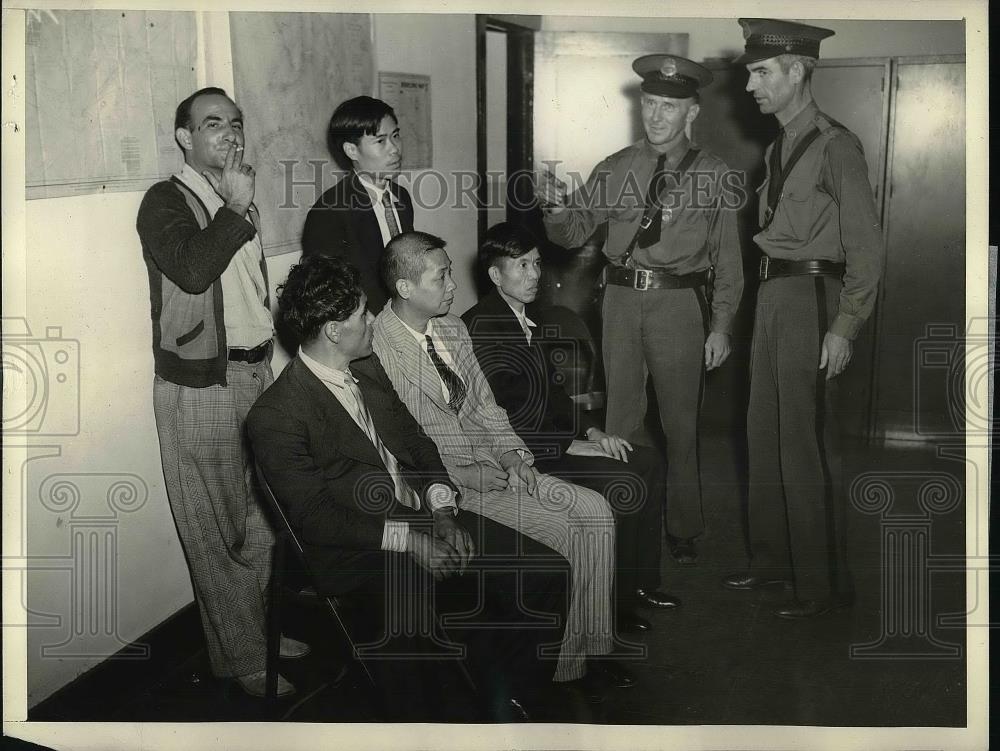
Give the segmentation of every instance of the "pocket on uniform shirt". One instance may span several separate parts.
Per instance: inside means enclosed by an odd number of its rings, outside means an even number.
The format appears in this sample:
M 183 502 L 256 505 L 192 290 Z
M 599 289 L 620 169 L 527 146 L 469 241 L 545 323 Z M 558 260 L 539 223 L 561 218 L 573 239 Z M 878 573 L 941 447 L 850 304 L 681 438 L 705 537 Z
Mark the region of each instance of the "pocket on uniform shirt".
M 812 199 L 808 193 L 802 193 L 795 191 L 790 191 L 786 189 L 780 200 L 768 233 L 772 239 L 789 239 L 804 242 L 809 238 L 812 219 L 811 203 Z

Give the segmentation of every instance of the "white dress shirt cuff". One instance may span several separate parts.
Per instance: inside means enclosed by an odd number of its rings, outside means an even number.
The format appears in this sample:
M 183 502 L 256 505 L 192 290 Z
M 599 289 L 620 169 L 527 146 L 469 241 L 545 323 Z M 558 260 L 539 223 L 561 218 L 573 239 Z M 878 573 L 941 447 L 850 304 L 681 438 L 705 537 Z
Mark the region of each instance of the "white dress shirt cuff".
M 434 512 L 440 509 L 448 508 L 452 509 L 453 514 L 457 514 L 458 509 L 456 501 L 456 493 L 452 488 L 442 483 L 434 483 L 428 489 L 426 493 L 426 502 L 431 511 Z
M 408 522 L 395 520 L 386 520 L 384 525 L 381 548 L 384 551 L 403 553 L 407 552 L 407 546 L 409 530 Z

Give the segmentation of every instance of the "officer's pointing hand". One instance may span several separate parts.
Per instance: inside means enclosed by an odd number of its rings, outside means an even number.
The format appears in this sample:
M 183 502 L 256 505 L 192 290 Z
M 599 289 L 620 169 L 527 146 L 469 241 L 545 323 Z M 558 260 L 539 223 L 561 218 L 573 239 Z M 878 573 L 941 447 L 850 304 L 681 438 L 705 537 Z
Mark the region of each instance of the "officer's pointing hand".
M 560 213 L 565 207 L 565 202 L 567 191 L 567 187 L 565 183 L 557 178 L 548 168 L 539 173 L 539 178 L 536 182 L 536 198 L 545 210 L 549 213 Z

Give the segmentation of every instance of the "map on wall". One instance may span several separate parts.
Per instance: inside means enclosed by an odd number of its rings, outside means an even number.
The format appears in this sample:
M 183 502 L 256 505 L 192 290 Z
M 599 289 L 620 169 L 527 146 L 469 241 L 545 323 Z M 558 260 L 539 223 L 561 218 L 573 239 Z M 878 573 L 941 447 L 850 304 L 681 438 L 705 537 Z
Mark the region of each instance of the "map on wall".
M 432 165 L 431 93 L 429 76 L 421 75 L 380 71 L 378 75 L 379 81 L 379 98 L 393 107 L 399 121 L 403 148 L 403 157 L 401 166 L 402 170 L 429 169 Z
M 261 212 L 263 249 L 267 256 L 300 251 L 302 229 L 309 209 L 338 173 L 326 144 L 326 131 L 333 109 L 346 98 L 373 93 L 373 55 L 369 14 L 232 12 L 230 18 L 235 97 L 245 116 L 247 158 L 257 172 L 255 203 Z
M 112 191 L 138 191 L 178 170 L 184 161 L 174 140 L 173 123 L 176 104 L 195 89 L 196 31 L 193 12 L 76 10 L 30 10 L 26 12 L 26 198 L 33 199 Z

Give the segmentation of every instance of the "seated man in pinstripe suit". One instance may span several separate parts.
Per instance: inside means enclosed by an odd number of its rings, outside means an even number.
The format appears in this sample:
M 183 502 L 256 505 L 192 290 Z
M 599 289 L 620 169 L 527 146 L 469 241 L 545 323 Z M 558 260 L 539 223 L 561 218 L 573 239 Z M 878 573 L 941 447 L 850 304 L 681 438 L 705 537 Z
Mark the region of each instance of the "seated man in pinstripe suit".
M 444 240 L 423 232 L 410 232 L 397 236 L 388 245 L 382 259 L 383 279 L 393 298 L 375 320 L 374 348 L 400 397 L 438 448 L 451 479 L 460 487 L 462 508 L 499 522 L 553 548 L 569 560 L 572 573 L 568 621 L 554 680 L 565 683 L 589 676 L 581 685 L 589 692 L 595 685 L 629 687 L 635 681 L 623 666 L 597 657 L 611 653 L 613 642 L 611 595 L 615 551 L 613 514 L 605 499 L 596 492 L 538 473 L 532 466 L 533 456 L 511 427 L 505 412 L 497 404 L 474 354 L 472 343 L 463 321 L 449 312 L 456 289 Z

